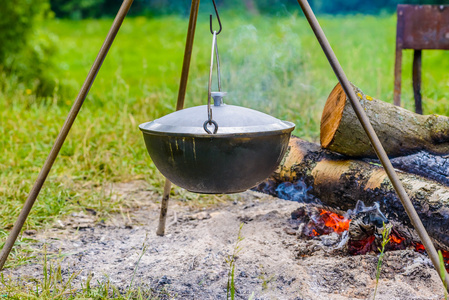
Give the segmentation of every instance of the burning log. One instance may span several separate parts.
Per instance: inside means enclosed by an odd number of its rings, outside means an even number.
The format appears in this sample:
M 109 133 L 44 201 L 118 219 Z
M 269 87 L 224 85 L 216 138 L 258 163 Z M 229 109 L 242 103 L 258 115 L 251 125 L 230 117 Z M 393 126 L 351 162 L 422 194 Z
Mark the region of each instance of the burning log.
M 449 154 L 449 117 L 434 115 L 420 115 L 394 105 L 378 100 L 366 95 L 357 87 L 353 86 L 355 92 L 360 99 L 360 103 L 364 108 L 369 119 L 387 153 L 391 157 L 403 156 L 423 150 L 436 154 Z M 340 84 L 337 84 L 329 96 L 322 114 L 320 139 L 322 147 L 342 154 L 354 157 L 377 157 L 366 134 L 356 116 Z
M 281 198 L 309 202 L 318 202 L 334 211 L 341 213 L 354 208 L 359 199 L 368 205 L 372 205 L 376 202 L 380 204 L 380 209 L 386 214 L 387 218 L 412 228 L 411 224 L 383 168 L 378 165 L 359 160 L 351 159 L 324 149 L 316 144 L 304 141 L 296 137 L 291 137 L 289 148 L 280 166 L 269 179 L 257 186 L 255 190 L 271 194 Z M 425 227 L 440 249 L 449 250 L 449 187 L 442 185 L 435 181 L 413 174 L 399 172 L 398 176 L 406 189 Z

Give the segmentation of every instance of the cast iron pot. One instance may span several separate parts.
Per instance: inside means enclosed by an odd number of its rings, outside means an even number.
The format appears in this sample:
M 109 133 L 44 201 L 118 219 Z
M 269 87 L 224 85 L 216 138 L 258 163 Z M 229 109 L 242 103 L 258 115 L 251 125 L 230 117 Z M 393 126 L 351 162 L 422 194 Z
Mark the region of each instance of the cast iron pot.
M 222 104 L 213 108 L 213 120 L 219 125 L 216 134 L 207 134 L 203 127 L 207 114 L 207 106 L 200 106 L 189 108 L 172 113 L 154 121 L 141 124 L 139 127 L 142 132 L 149 155 L 160 172 L 173 183 L 192 192 L 214 194 L 242 192 L 258 184 L 272 174 L 282 159 L 286 151 L 291 133 L 295 127 L 293 123 L 279 120 L 266 114 L 250 109 L 236 106 Z

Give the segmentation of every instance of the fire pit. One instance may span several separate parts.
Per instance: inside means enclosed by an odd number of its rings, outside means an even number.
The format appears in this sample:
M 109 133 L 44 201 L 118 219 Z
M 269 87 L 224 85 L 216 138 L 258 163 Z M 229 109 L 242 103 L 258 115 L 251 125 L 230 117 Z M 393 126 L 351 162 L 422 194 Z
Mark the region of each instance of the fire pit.
M 407 249 L 416 251 L 420 253 L 425 253 L 425 248 L 419 241 L 417 236 L 409 230 L 397 223 L 389 222 L 380 210 L 378 205 L 367 207 L 360 201 L 354 210 L 350 210 L 343 214 L 330 211 L 317 205 L 309 204 L 304 204 L 291 214 L 290 228 L 284 229 L 287 233 L 295 235 L 299 238 L 304 238 L 312 240 L 319 240 L 324 247 L 327 247 L 327 251 L 338 251 L 343 254 L 352 255 L 363 255 L 369 253 L 378 253 L 381 248 L 383 224 L 389 224 L 386 226 L 391 226 L 388 242 L 385 247 L 385 251 L 405 250 Z M 310 247 L 298 248 L 297 255 L 301 257 L 309 255 L 316 251 L 317 247 L 311 245 Z M 446 269 L 449 270 L 449 251 L 441 250 L 444 260 Z

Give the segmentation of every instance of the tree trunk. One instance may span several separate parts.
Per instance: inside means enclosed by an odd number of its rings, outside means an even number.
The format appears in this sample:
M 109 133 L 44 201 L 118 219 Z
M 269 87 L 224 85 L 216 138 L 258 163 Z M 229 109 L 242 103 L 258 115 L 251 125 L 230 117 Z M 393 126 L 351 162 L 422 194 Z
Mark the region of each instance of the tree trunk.
M 343 212 L 354 208 L 358 200 L 362 200 L 366 205 L 372 205 L 377 201 L 389 220 L 399 222 L 412 228 L 410 221 L 383 168 L 377 164 L 351 159 L 323 149 L 319 145 L 305 141 L 293 136 L 290 141 L 289 148 L 280 166 L 271 177 L 256 187 L 255 190 L 271 194 L 282 198 L 308 202 L 319 201 L 321 205 L 332 208 L 335 212 Z M 399 172 L 398 176 L 408 193 L 424 225 L 439 248 L 445 250 L 449 250 L 449 187 L 442 185 L 437 182 L 412 174 Z
M 436 154 L 449 154 L 449 117 L 434 115 L 420 115 L 394 105 L 378 100 L 366 95 L 357 87 L 353 86 L 355 92 L 358 96 L 363 107 L 389 157 L 403 156 L 423 150 Z M 375 153 L 340 84 L 337 84 L 329 96 L 324 108 L 321 121 L 321 133 L 320 138 L 322 147 L 351 157 L 376 157 Z

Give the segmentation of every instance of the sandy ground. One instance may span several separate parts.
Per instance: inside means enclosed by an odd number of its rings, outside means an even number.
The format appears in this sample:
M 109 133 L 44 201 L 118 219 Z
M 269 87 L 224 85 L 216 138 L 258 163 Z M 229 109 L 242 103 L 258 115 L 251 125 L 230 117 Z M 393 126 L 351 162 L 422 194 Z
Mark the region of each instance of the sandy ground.
M 105 222 L 100 222 L 88 211 L 77 213 L 55 224 L 53 228 L 32 235 L 40 249 L 45 242 L 49 252 L 60 252 L 65 255 L 61 262 L 62 274 L 68 278 L 73 272 L 81 271 L 74 284 L 84 283 L 88 275 L 93 276 L 91 283 L 108 280 L 124 292 L 129 286 L 137 264 L 134 286 L 150 288 L 163 299 L 226 299 L 226 289 L 229 267 L 226 261 L 236 245 L 240 224 L 244 223 L 241 234 L 244 239 L 239 244 L 241 250 L 237 256 L 235 273 L 236 299 L 249 299 L 252 293 L 254 299 L 373 299 L 378 255 L 349 256 L 343 251 L 333 251 L 327 238 L 308 239 L 295 235 L 296 228 L 289 215 L 302 204 L 287 201 L 250 191 L 237 195 L 236 201 L 217 205 L 206 210 L 192 211 L 182 202 L 171 201 L 166 236 L 160 237 L 155 234 L 158 218 L 158 196 L 148 190 L 143 182 L 115 184 L 113 192 L 119 196 L 145 204 L 140 208 L 114 216 Z M 385 256 L 376 299 L 444 299 L 444 290 L 428 258 L 411 250 L 389 252 Z M 42 263 L 37 263 L 3 271 L 6 278 L 42 277 Z

